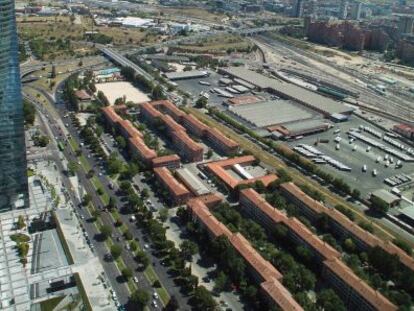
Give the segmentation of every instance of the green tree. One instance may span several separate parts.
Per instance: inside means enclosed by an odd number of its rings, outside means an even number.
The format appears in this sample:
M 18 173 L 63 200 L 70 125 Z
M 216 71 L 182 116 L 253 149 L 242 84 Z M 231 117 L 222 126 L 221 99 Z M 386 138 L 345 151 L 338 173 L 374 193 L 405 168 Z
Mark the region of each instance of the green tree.
M 326 289 L 320 291 L 317 296 L 317 301 L 316 303 L 321 310 L 328 311 L 346 311 L 346 309 L 342 301 L 332 289 Z
M 89 205 L 90 201 L 91 203 L 92 198 L 91 194 L 87 193 L 83 196 L 82 204 L 85 206 Z
M 180 307 L 177 298 L 173 295 L 172 295 L 168 303 L 165 308 L 165 311 L 176 311 L 180 309 Z
M 23 215 L 19 215 L 18 218 L 17 224 L 17 228 L 20 229 L 20 230 L 25 228 L 26 227 L 26 223 Z
M 159 84 L 155 86 L 152 91 L 152 97 L 154 100 L 158 100 L 163 99 L 165 98 L 161 85 L 160 86 Z
M 113 244 L 110 248 L 110 251 L 112 256 L 115 260 L 119 258 L 122 253 L 122 249 L 123 250 L 121 245 L 117 244 Z
M 35 120 L 35 116 L 36 112 L 35 107 L 32 103 L 26 100 L 23 100 L 23 111 L 25 123 L 27 125 L 33 125 Z
M 203 286 L 200 286 L 195 289 L 193 298 L 194 296 L 195 308 L 198 310 L 214 310 L 218 306 L 217 305 L 210 292 Z
M 92 219 L 94 222 L 100 217 L 101 213 L 99 210 L 95 209 L 92 211 Z
M 127 145 L 126 141 L 124 137 L 119 135 L 119 136 L 116 137 L 115 140 L 119 148 L 124 149 L 125 149 Z
M 386 214 L 388 211 L 389 207 L 386 202 L 379 198 L 374 196 L 371 196 L 370 200 L 371 202 L 371 208 L 375 211 L 381 214 Z
M 150 300 L 150 295 L 146 290 L 142 289 L 139 288 L 131 294 L 131 302 L 135 304 L 142 309 L 146 306 L 147 306 Z
M 184 259 L 189 260 L 190 260 L 192 256 L 198 253 L 198 245 L 195 243 L 191 241 L 185 240 L 180 245 L 180 247 L 181 253 Z
M 413 252 L 412 248 L 406 241 L 396 238 L 398 239 L 394 239 L 393 243 L 399 247 L 403 250 L 409 255 L 411 256 Z
M 144 269 L 149 265 L 150 261 L 147 255 L 144 251 L 138 251 L 136 254 L 135 258 L 139 265 L 140 264 Z
M 159 212 L 159 219 L 163 222 L 165 222 L 168 218 L 168 209 L 166 208 L 162 208 Z
M 104 239 L 105 240 L 111 236 L 112 232 L 112 228 L 110 226 L 106 225 L 102 225 L 100 229 L 100 232 Z
M 208 99 L 206 97 L 202 96 L 196 101 L 195 106 L 197 108 L 206 108 L 208 103 Z
M 123 268 L 121 272 L 122 276 L 127 280 L 129 280 L 133 275 L 133 273 L 131 269 L 126 267 L 127 268 Z

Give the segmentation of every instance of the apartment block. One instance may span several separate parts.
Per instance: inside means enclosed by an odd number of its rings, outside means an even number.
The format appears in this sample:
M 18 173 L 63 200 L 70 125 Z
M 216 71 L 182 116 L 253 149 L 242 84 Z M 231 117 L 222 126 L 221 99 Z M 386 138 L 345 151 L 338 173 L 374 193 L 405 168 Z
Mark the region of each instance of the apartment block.
M 180 155 L 186 159 L 191 162 L 199 162 L 203 160 L 203 155 L 204 151 L 202 146 L 197 143 L 188 136 L 185 131 L 174 131 L 170 133 L 172 140 Z
M 137 136 L 133 137 L 130 137 L 128 140 L 129 149 L 132 157 L 136 157 L 144 161 L 146 165 L 150 165 L 151 164 L 153 159 L 157 157 L 157 155 L 155 151 L 147 146 L 141 138 Z
M 311 251 L 314 257 L 314 261 L 321 267 L 322 275 L 342 298 L 349 310 L 396 310 L 396 307 L 386 298 L 380 293 L 372 288 L 360 278 L 340 260 L 341 256 L 339 252 L 323 241 L 315 234 L 308 229 L 304 224 L 294 217 L 290 218 L 266 202 L 264 198 L 253 189 L 243 189 L 240 193 L 240 202 L 243 212 L 247 213 L 250 217 L 261 223 L 268 230 L 272 230 L 276 224 L 281 223 L 287 228 L 287 235 L 290 241 L 296 245 L 300 245 L 305 247 Z
M 161 120 L 163 121 L 167 132 L 170 136 L 172 132 L 185 132 L 185 128 L 176 122 L 170 115 L 165 115 L 165 114 L 161 116 Z
M 237 166 L 239 170 L 243 170 L 243 166 L 247 166 L 254 165 L 256 161 L 255 157 L 251 156 L 241 156 L 243 157 L 232 158 L 208 163 L 206 166 L 207 170 L 221 180 L 229 189 L 234 190 L 238 185 L 245 184 L 249 184 L 253 183 L 257 181 L 261 181 L 266 187 L 272 182 L 278 179 L 275 174 L 268 174 L 263 176 L 255 177 L 245 174 L 239 178 L 236 177 L 237 175 L 233 169 Z
M 109 124 L 112 127 L 116 127 L 118 123 L 119 122 L 123 120 L 123 119 L 117 114 L 112 106 L 110 106 L 102 108 L 103 113 L 106 120 Z
M 125 120 L 123 119 L 118 122 L 118 124 L 120 132 L 125 139 L 131 138 L 134 137 L 138 137 L 143 138 L 143 134 L 136 128 L 134 126 L 129 120 Z
M 208 130 L 208 126 L 203 123 L 193 116 L 188 114 L 183 116 L 182 121 L 183 126 L 193 135 L 199 137 L 203 137 L 207 131 Z
M 240 233 L 233 233 L 212 214 L 209 209 L 199 198 L 189 200 L 187 204 L 187 208 L 192 215 L 194 221 L 206 229 L 211 238 L 216 238 L 222 235 L 226 236 L 233 247 L 244 260 L 248 268 L 251 277 L 260 285 L 261 293 L 270 306 L 278 306 L 281 310 L 292 311 L 301 311 L 303 309 L 294 299 L 288 290 L 281 283 L 283 276 L 271 263 L 264 259 Z
M 236 155 L 239 150 L 239 145 L 235 142 L 229 138 L 225 136 L 220 132 L 214 128 L 208 128 L 208 129 L 205 136 L 207 140 L 213 147 L 213 148 L 226 155 Z
M 237 153 L 239 149 L 239 145 L 235 142 L 224 135 L 220 132 L 215 129 L 209 127 L 204 124 L 193 116 L 185 113 L 168 100 L 163 100 L 159 101 L 154 101 L 147 104 L 152 106 L 153 108 L 159 110 L 160 112 L 169 116 L 175 121 L 181 124 L 193 135 L 200 138 L 206 139 L 208 143 L 210 143 L 214 149 L 226 155 L 233 155 Z
M 141 113 L 146 120 L 153 123 L 156 118 L 160 118 L 162 114 L 157 110 L 150 104 L 149 103 L 145 103 L 140 105 L 141 111 Z
M 240 204 L 244 212 L 254 219 L 262 224 L 267 230 L 271 231 L 277 223 L 284 224 L 287 229 L 289 239 L 298 245 L 302 245 L 311 251 L 317 264 L 321 264 L 324 260 L 336 258 L 340 258 L 340 253 L 333 248 L 328 244 L 324 242 L 316 235 L 312 232 L 301 222 L 297 219 L 287 217 L 284 213 L 270 205 L 262 196 L 250 187 L 249 189 L 243 189 L 240 193 Z
M 165 167 L 154 168 L 155 178 L 167 189 L 171 196 L 171 202 L 176 205 L 180 205 L 185 203 L 189 200 L 191 196 L 191 192 L 173 176 L 169 169 Z
M 357 276 L 353 272 L 350 268 L 345 265 L 342 261 L 338 259 L 333 260 L 329 260 L 324 262 L 323 276 L 330 284 L 342 299 L 348 308 L 349 310 L 372 311 L 376 310 L 385 311 L 394 311 L 399 309 L 381 294 L 373 289 L 369 286 Z
M 290 200 L 306 215 L 314 215 L 308 218 L 312 221 L 317 220 L 321 215 L 325 214 L 329 219 L 331 227 L 336 235 L 341 239 L 345 239 L 351 236 L 358 248 L 364 251 L 374 247 L 379 247 L 384 251 L 391 255 L 396 255 L 404 266 L 409 270 L 414 271 L 414 259 L 390 241 L 383 241 L 367 231 L 363 229 L 344 215 L 335 209 L 325 207 L 323 204 L 314 200 L 307 195 L 297 186 L 293 183 L 285 183 L 281 185 L 282 193 Z
M 152 160 L 152 165 L 154 168 L 159 167 L 166 167 L 169 169 L 175 169 L 179 168 L 181 164 L 179 155 L 173 154 L 171 155 L 169 155 L 158 157 Z

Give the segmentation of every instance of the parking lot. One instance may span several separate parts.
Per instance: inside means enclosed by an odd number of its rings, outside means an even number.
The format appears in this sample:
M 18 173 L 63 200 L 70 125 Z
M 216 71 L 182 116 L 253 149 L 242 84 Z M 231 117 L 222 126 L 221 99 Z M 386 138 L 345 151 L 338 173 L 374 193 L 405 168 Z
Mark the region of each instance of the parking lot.
M 335 124 L 334 128 L 322 133 L 308 136 L 301 139 L 289 142 L 290 147 L 294 147 L 300 144 L 304 144 L 312 146 L 324 154 L 340 162 L 351 169 L 351 171 L 342 171 L 328 164 L 319 165 L 321 168 L 335 176 L 341 178 L 352 187 L 360 190 L 364 196 L 377 189 L 384 188 L 392 188 L 392 185 L 384 183 L 384 180 L 401 174 L 409 176 L 413 176 L 413 163 L 401 161 L 402 167 L 396 169 L 397 158 L 393 156 L 393 163 L 390 163 L 390 154 L 387 158 L 387 153 L 360 140 L 356 139 L 351 142 L 347 133 L 352 128 L 356 129 L 361 125 L 369 127 L 382 134 L 386 133 L 385 132 L 357 116 L 353 116 L 348 122 L 340 123 Z M 366 132 L 362 132 L 363 135 L 380 142 L 390 148 L 394 148 L 392 145 Z M 324 141 L 330 141 L 326 143 L 319 143 L 315 147 L 315 143 L 318 139 Z M 342 138 L 339 142 L 334 140 L 338 137 Z M 377 175 L 375 176 L 374 169 Z

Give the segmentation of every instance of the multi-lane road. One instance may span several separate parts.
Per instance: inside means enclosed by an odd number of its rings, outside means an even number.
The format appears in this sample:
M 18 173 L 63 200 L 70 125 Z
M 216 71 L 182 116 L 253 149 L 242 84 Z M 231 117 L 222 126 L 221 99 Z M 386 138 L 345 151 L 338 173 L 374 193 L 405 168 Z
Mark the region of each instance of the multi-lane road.
M 112 262 L 104 259 L 108 251 L 105 244 L 96 239 L 99 235 L 96 227 L 90 220 L 91 216 L 85 208 L 79 208 L 80 204 L 79 198 L 74 195 L 74 191 L 68 191 L 70 198 L 82 219 L 85 228 L 101 261 L 121 304 L 126 306 L 129 310 L 136 310 L 129 303 L 129 298 L 130 294 L 125 284 L 120 277 L 120 272 Z M 33 98 L 26 94 L 25 98 L 29 100 L 35 104 L 40 115 L 44 119 L 48 129 L 48 133 L 56 143 L 56 139 L 60 139 L 64 140 L 68 134 L 80 144 L 79 131 L 73 126 L 68 118 L 62 118 L 68 113 L 63 105 L 59 105 L 57 111 L 46 110 Z M 147 253 L 162 284 L 167 288 L 170 295 L 174 295 L 181 307 L 188 309 L 188 298 L 181 293 L 179 288 L 173 281 L 167 272 L 167 268 L 162 265 L 160 260 L 152 254 L 150 250 Z M 113 235 L 124 248 L 122 258 L 126 265 L 132 269 L 139 281 L 138 286 L 147 290 L 152 294 L 154 290 L 142 272 L 138 271 L 138 266 L 133 257 L 132 253 L 125 248 L 127 242 L 123 238 L 119 232 Z M 81 147 L 83 153 L 96 173 L 96 175 L 104 186 L 106 192 L 117 200 L 117 206 L 121 211 L 123 203 L 119 199 L 115 190 L 109 188 L 109 180 L 99 160 L 95 158 L 88 148 Z M 103 208 L 105 205 L 97 194 L 95 189 L 83 170 L 78 170 L 77 174 L 80 183 L 86 192 L 92 195 L 92 202 L 96 208 Z M 134 223 L 129 222 L 129 215 L 121 214 L 121 218 L 140 245 L 142 246 L 147 243 L 144 239 L 144 234 Z M 63 151 L 64 157 L 69 161 L 79 162 L 79 160 L 68 143 Z M 114 222 L 109 213 L 103 212 L 100 217 L 104 224 L 111 226 L 116 233 Z M 150 192 L 150 199 L 157 208 L 161 207 L 161 203 L 155 198 L 152 192 Z M 73 190 L 68 178 L 62 173 L 63 180 L 66 188 Z M 60 158 L 56 156 L 54 158 L 60 170 L 63 171 L 63 167 Z M 51 95 L 47 96 L 51 104 L 56 105 Z M 156 310 L 160 308 L 161 303 L 158 300 L 158 308 L 151 305 L 151 309 Z M 53 118 L 48 116 L 53 113 Z M 140 178 L 135 178 L 139 182 Z

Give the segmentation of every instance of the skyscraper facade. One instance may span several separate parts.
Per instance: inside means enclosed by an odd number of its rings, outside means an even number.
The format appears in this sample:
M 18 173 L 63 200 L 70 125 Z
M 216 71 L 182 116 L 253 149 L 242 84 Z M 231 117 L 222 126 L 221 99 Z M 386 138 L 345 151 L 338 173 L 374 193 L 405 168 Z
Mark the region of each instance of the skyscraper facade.
M 293 17 L 301 17 L 303 16 L 304 6 L 304 1 L 302 0 L 296 0 L 296 1 L 293 7 Z
M 14 0 L 1 0 L 0 3 L 0 211 L 3 211 L 16 208 L 28 207 L 29 201 L 28 194 L 27 171 L 26 153 L 24 133 L 24 122 L 18 54 L 18 44 L 16 28 Z

